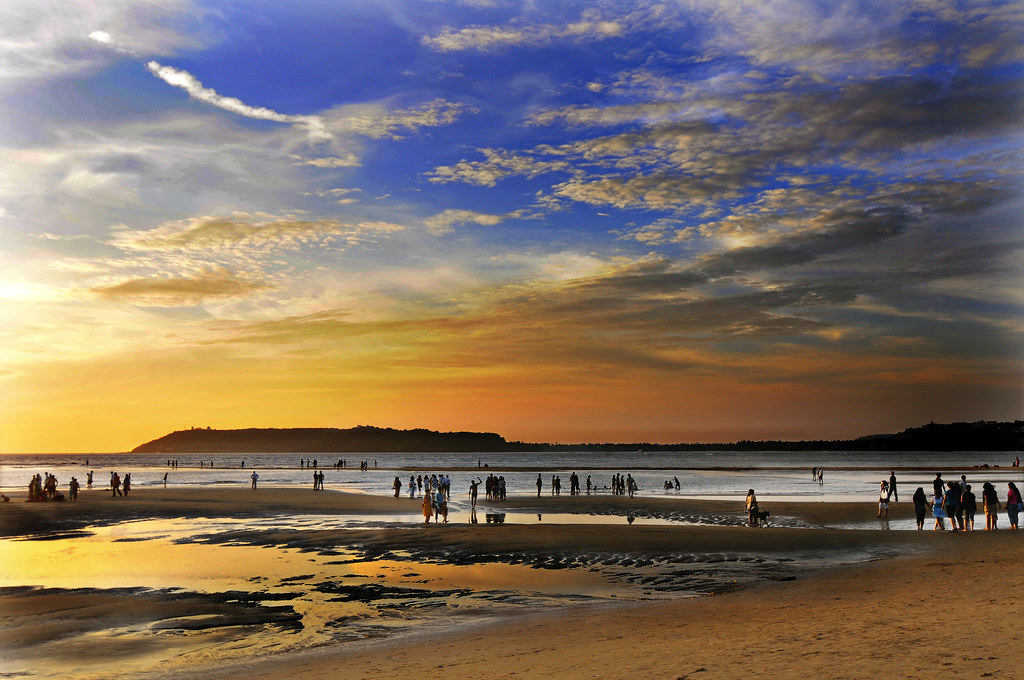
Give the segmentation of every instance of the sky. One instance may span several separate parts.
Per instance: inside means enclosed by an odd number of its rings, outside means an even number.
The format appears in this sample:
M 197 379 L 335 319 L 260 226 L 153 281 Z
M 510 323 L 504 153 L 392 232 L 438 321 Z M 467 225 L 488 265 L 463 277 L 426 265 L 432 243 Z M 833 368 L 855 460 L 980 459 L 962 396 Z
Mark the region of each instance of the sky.
M 573 1 L 461 0 L 361 1 L 5 0 L 0 10 L 0 452 L 122 451 L 175 430 L 197 427 L 385 427 L 498 432 L 512 441 L 727 442 L 749 439 L 848 438 L 939 422 L 1024 419 L 1024 163 L 1024 4 L 1013 2 L 747 0 Z

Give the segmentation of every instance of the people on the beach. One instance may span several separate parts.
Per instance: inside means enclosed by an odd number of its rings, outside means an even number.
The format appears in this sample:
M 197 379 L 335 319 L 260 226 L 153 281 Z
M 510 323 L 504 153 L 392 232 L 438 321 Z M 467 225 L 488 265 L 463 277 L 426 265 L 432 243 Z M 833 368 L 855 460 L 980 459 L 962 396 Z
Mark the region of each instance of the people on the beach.
M 964 530 L 973 532 L 975 517 L 977 509 L 977 503 L 975 494 L 971 490 L 971 485 L 965 483 L 963 487 L 964 490 L 961 496 L 961 504 L 964 520 Z
M 746 498 L 746 509 L 748 516 L 748 526 L 758 526 L 758 521 L 757 515 L 758 511 L 758 504 L 755 493 L 753 489 L 749 489 Z
M 933 496 L 942 496 L 944 493 L 944 483 L 941 478 L 941 473 L 937 472 L 934 480 L 933 481 Z
M 943 499 L 942 488 L 939 486 L 939 493 L 934 495 L 930 504 L 935 521 L 933 528 L 933 530 L 945 530 L 944 520 L 946 516 L 943 506 Z
M 896 476 L 894 471 L 891 470 L 889 480 L 889 488 L 890 498 L 893 503 L 898 502 L 898 492 Z
M 1024 508 L 1020 491 L 1014 482 L 1009 482 L 1008 487 L 1006 503 L 1006 509 L 1009 521 L 1010 529 L 1015 530 L 1018 528 L 1018 517 L 1020 513 Z
M 983 485 L 982 496 L 986 520 L 986 530 L 996 530 L 998 521 L 998 512 L 1001 508 L 996 490 L 992 484 L 986 481 Z
M 947 484 L 948 487 L 943 496 L 943 509 L 947 517 L 950 521 L 951 528 L 954 533 L 958 530 L 958 515 L 962 525 L 962 514 L 960 511 L 960 501 L 961 491 L 958 483 L 952 482 Z
M 469 490 L 469 495 L 471 503 L 471 508 L 475 508 L 477 504 L 478 496 L 478 490 L 479 484 L 483 481 L 478 478 L 475 480 L 471 480 Z
M 434 510 L 433 506 L 432 495 L 428 492 L 423 495 L 422 508 L 422 512 L 425 518 L 425 524 L 429 524 L 432 516 L 434 516 Z
M 922 530 L 924 525 L 925 515 L 927 510 L 928 502 L 927 497 L 922 487 L 918 487 L 912 498 L 914 505 L 917 530 Z
M 439 489 L 436 494 L 435 499 L 435 523 L 437 523 L 439 518 L 443 519 L 444 524 L 448 522 L 448 507 L 445 495 L 443 490 Z
M 888 507 L 890 496 L 890 490 L 888 482 L 883 479 L 880 483 L 878 510 L 877 517 L 887 517 L 888 511 Z
M 112 472 L 111 480 L 110 485 L 112 489 L 112 497 L 122 496 L 121 487 L 121 480 L 120 475 L 115 472 Z
M 257 488 L 257 483 L 259 476 L 257 472 L 253 470 L 250 476 L 251 482 L 251 488 L 256 491 Z
M 74 501 L 78 500 L 78 494 L 80 485 L 76 477 L 73 476 L 69 483 L 69 500 Z
M 131 472 L 126 473 L 124 479 L 122 483 L 123 495 L 128 496 L 131 486 Z
M 392 486 L 394 490 L 394 497 L 399 498 L 402 485 L 400 478 L 397 475 L 394 479 Z

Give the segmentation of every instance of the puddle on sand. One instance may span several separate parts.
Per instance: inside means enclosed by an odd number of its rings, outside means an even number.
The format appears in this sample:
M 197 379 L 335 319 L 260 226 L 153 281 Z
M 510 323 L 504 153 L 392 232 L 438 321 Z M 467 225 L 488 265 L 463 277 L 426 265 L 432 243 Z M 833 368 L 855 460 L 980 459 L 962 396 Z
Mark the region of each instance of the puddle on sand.
M 454 614 L 492 615 L 517 609 L 552 606 L 638 590 L 585 571 L 542 572 L 521 564 L 458 565 L 368 558 L 342 548 L 328 556 L 290 549 L 180 541 L 201 532 L 253 527 L 253 522 L 202 520 L 145 520 L 93 528 L 87 533 L 56 541 L 0 540 L 4 561 L 0 584 L 0 675 L 89 679 L 159 673 L 172 677 L 194 673 L 204 664 L 250 661 L 262 655 L 305 651 L 322 645 L 380 637 L 436 625 L 451 625 Z M 324 519 L 299 519 L 303 526 L 319 525 Z M 45 616 L 49 627 L 39 628 L 40 616 Z

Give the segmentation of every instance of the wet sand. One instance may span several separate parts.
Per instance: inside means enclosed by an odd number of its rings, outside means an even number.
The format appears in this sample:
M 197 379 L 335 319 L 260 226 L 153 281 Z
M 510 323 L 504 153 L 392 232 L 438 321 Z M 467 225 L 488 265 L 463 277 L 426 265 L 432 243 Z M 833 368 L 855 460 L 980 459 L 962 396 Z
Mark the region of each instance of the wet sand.
M 761 500 L 774 517 L 809 527 L 569 525 L 406 525 L 398 528 L 285 530 L 240 529 L 215 540 L 329 553 L 339 543 L 382 554 L 404 551 L 409 559 L 477 564 L 530 559 L 543 568 L 575 567 L 581 575 L 596 564 L 670 563 L 673 555 L 702 553 L 777 556 L 825 551 L 869 553 L 886 558 L 828 569 L 786 571 L 785 580 L 765 579 L 698 598 L 661 598 L 478 619 L 469 627 L 443 628 L 417 636 L 386 637 L 368 644 L 324 646 L 308 654 L 282 654 L 210 669 L 206 677 L 287 678 L 385 678 L 427 674 L 458 677 L 677 678 L 805 677 L 860 678 L 881 673 L 897 677 L 1024 677 L 1024 633 L 1015 612 L 1024 593 L 1018 566 L 1024 558 L 1024 534 L 1004 530 L 971 534 L 814 528 L 849 525 L 875 518 L 874 503 L 777 503 Z M 0 506 L 0 535 L 55 538 L 93 525 L 145 518 L 198 517 L 258 518 L 280 514 L 332 515 L 418 513 L 420 500 L 278 488 L 232 489 L 142 489 L 127 498 L 111 499 L 108 491 L 86 490 L 78 503 L 25 503 L 19 500 Z M 0 600 L 3 617 L 2 658 L 42 648 L 32 642 L 64 640 L 125 617 L 111 591 L 33 593 L 8 589 Z M 713 516 L 742 519 L 742 502 L 674 498 L 544 497 L 516 497 L 495 507 L 521 511 Z M 286 602 L 274 607 L 195 594 L 175 599 L 153 590 L 141 599 L 165 621 L 179 619 L 197 627 L 207 620 L 237 625 L 222 630 L 231 635 L 248 625 L 292 625 L 294 617 Z M 52 620 L 50 628 L 38 630 L 10 623 L 34 618 Z M 895 504 L 890 518 L 912 517 L 910 503 Z M 159 677 L 139 667 L 136 677 Z

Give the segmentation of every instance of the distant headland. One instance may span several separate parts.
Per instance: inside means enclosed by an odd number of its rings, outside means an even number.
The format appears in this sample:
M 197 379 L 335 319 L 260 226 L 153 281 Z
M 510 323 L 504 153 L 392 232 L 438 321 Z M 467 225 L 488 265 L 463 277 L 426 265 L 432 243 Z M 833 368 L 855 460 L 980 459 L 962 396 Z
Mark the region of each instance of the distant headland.
M 364 426 L 345 429 L 331 428 L 260 428 L 225 430 L 198 428 L 174 432 L 136 447 L 131 453 L 172 453 L 176 454 L 249 452 L 254 453 L 361 453 L 571 451 L 706 451 L 714 450 L 759 451 L 1024 451 L 1024 420 L 1009 422 L 979 421 L 970 423 L 930 424 L 893 434 L 876 434 L 849 440 L 757 441 L 746 440 L 732 443 L 693 443 L 655 444 L 646 442 L 557 444 L 508 441 L 499 434 L 484 432 L 441 432 L 424 429 L 401 430 Z

